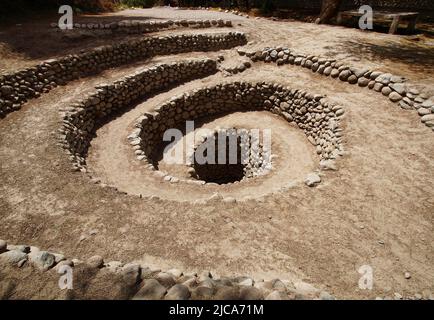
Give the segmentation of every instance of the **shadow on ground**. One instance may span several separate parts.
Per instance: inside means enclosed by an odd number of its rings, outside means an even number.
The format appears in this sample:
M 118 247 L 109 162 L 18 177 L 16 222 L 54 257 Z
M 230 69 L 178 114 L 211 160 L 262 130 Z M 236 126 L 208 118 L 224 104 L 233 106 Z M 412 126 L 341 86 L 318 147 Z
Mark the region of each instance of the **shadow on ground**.
M 347 52 L 351 55 L 365 57 L 375 61 L 389 60 L 396 63 L 410 64 L 419 69 L 424 68 L 432 69 L 434 64 L 434 40 L 430 40 L 433 45 L 421 45 L 409 42 L 413 40 L 401 39 L 402 43 L 392 42 L 385 42 L 380 44 L 356 41 L 357 40 L 349 40 L 344 42 L 339 46 L 334 48 L 335 53 L 343 52 Z M 413 39 L 418 39 L 417 37 Z

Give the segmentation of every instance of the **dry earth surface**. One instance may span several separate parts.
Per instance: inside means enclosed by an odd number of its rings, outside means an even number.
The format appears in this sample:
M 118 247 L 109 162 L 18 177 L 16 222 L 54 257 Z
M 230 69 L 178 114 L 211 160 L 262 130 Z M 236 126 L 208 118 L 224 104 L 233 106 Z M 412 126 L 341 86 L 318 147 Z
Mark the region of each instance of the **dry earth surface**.
M 139 63 L 106 71 L 97 76 L 77 80 L 30 101 L 20 110 L 0 120 L 0 238 L 12 243 L 27 244 L 84 259 L 97 254 L 111 260 L 136 261 L 164 268 L 176 267 L 183 270 L 209 270 L 220 275 L 249 275 L 256 278 L 302 279 L 340 298 L 374 298 L 378 296 L 392 296 L 394 292 L 410 295 L 434 290 L 433 218 L 434 208 L 434 154 L 433 131 L 422 125 L 417 113 L 401 109 L 376 92 L 324 77 L 303 68 L 259 63 L 242 73 L 229 77 L 220 73 L 184 84 L 153 97 L 101 127 L 89 151 L 88 166 L 93 176 L 129 194 L 124 194 L 93 184 L 86 174 L 71 171 L 69 160 L 56 143 L 55 133 L 60 124 L 59 109 L 77 100 L 99 83 L 112 81 L 137 69 L 157 63 L 193 57 L 225 57 L 224 65 L 235 64 L 243 59 L 233 49 L 207 53 L 193 53 L 158 57 Z M 243 126 L 249 128 L 272 128 L 273 153 L 277 155 L 273 169 L 268 175 L 229 186 L 202 186 L 178 185 L 156 180 L 137 161 L 126 138 L 140 115 L 178 94 L 208 85 L 237 80 L 274 82 L 320 94 L 344 107 L 346 113 L 343 121 L 345 154 L 338 162 L 339 170 L 326 173 L 320 186 L 309 188 L 302 183 L 306 175 L 314 170 L 318 161 L 314 148 L 297 128 L 265 112 L 237 113 L 209 121 L 206 126 Z M 232 29 L 163 31 L 156 34 L 219 32 L 235 29 L 246 33 L 249 41 L 247 47 L 261 49 L 267 46 L 287 46 L 299 52 L 343 59 L 351 64 L 398 74 L 421 86 L 433 84 L 434 40 L 420 36 L 418 43 L 408 37 L 366 32 L 338 27 L 292 22 L 249 19 L 226 13 L 155 8 L 151 10 L 130 10 L 83 19 L 230 19 L 234 25 Z M 0 30 L 1 70 L 5 72 L 34 64 L 45 59 L 59 56 L 116 40 L 108 39 L 62 40 L 44 21 L 25 23 Z M 368 264 L 374 269 L 374 287 L 371 292 L 358 289 L 359 267 Z M 195 201 L 208 198 L 215 192 L 236 197 L 237 203 L 210 202 L 204 203 Z M 32 36 L 46 39 L 42 42 L 25 43 Z M 162 199 L 138 198 L 139 193 L 145 196 L 158 194 Z M 404 278 L 405 272 L 411 272 L 411 279 Z

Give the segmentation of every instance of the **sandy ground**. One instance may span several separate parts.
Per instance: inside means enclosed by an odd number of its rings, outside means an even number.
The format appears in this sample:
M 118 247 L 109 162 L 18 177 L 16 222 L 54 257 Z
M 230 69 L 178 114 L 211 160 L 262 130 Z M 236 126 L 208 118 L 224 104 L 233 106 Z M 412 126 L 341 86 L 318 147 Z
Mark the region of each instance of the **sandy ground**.
M 148 200 L 102 188 L 91 183 L 86 174 L 70 172 L 70 162 L 56 144 L 54 134 L 60 124 L 59 109 L 80 98 L 98 83 L 111 81 L 140 67 L 167 60 L 173 61 L 173 57 L 161 57 L 140 64 L 107 71 L 98 76 L 77 81 L 42 96 L 0 121 L 0 218 L 0 237 L 11 243 L 25 243 L 84 259 L 97 253 L 112 260 L 141 260 L 150 265 L 195 270 L 208 269 L 221 275 L 246 274 L 259 278 L 302 279 L 324 289 L 341 298 L 372 298 L 378 295 L 411 294 L 434 289 L 433 221 L 434 205 L 433 131 L 421 124 L 416 112 L 402 110 L 377 93 L 317 75 L 300 67 L 257 64 L 243 73 L 226 79 L 220 74 L 191 82 L 152 98 L 99 129 L 89 153 L 89 165 L 93 175 L 132 194 L 159 192 L 168 200 Z M 317 159 L 310 145 L 296 129 L 271 116 L 265 118 L 264 125 L 274 125 L 278 134 L 272 137 L 278 157 L 274 171 L 259 181 L 220 190 L 240 197 L 261 195 L 257 201 L 244 201 L 233 204 L 220 203 L 194 204 L 176 201 L 176 192 L 187 200 L 211 195 L 215 190 L 198 190 L 193 187 L 181 188 L 153 180 L 134 158 L 126 139 L 137 116 L 176 94 L 202 86 L 231 80 L 275 82 L 321 94 L 344 107 L 346 112 L 343 122 L 346 154 L 338 161 L 339 171 L 325 174 L 322 184 L 313 189 L 297 183 L 283 191 L 264 192 L 270 185 L 276 186 L 280 174 L 291 176 L 296 182 L 315 166 Z M 247 19 L 232 15 L 203 11 L 155 9 L 116 13 L 123 16 L 136 15 L 152 18 L 222 18 L 235 20 L 235 29 L 249 33 L 250 47 L 286 45 L 298 51 L 342 58 L 354 64 L 374 67 L 408 77 L 413 83 L 432 84 L 433 48 L 428 39 L 422 39 L 423 44 L 415 44 L 406 38 L 311 24 Z M 374 268 L 374 288 L 371 292 L 358 289 L 358 268 L 366 263 Z M 258 115 L 245 116 L 233 114 L 221 123 L 242 122 L 247 126 L 255 124 Z M 39 60 L 18 52 L 26 58 L 14 58 L 15 66 Z M 237 58 L 233 51 L 223 51 L 228 64 Z M 178 55 L 176 59 L 205 56 L 198 54 Z M 297 155 L 287 155 L 290 147 L 295 148 Z M 406 271 L 411 272 L 411 279 L 403 278 Z

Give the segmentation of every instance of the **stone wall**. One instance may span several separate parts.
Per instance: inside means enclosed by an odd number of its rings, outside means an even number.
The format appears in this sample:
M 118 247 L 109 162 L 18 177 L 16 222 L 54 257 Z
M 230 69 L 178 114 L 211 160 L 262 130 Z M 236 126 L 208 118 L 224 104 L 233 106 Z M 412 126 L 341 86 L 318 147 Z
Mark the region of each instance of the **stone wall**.
M 275 63 L 280 66 L 287 64 L 295 65 L 309 69 L 313 72 L 354 85 L 361 87 L 366 87 L 383 95 L 403 109 L 408 110 L 416 110 L 421 117 L 421 122 L 434 131 L 434 96 L 430 95 L 425 88 L 418 88 L 414 85 L 407 83 L 407 79 L 400 76 L 364 68 L 356 68 L 343 62 L 328 58 L 323 58 L 313 55 L 307 55 L 298 53 L 288 48 L 280 47 L 274 48 L 265 48 L 262 50 L 248 52 L 242 49 L 237 50 L 240 55 L 245 55 L 249 57 L 254 61 L 262 61 L 268 63 Z
M 295 282 L 277 279 L 265 280 L 261 279 L 256 281 L 248 276 L 219 276 L 208 271 L 203 271 L 199 273 L 185 271 L 177 269 L 162 270 L 137 263 L 124 263 L 120 261 L 105 261 L 101 256 L 92 256 L 84 260 L 69 258 L 62 254 L 45 251 L 33 246 L 8 244 L 0 239 L 0 275 L 4 269 L 13 274 L 11 278 L 15 281 L 20 278 L 20 270 L 27 280 L 29 273 L 28 268 L 32 268 L 37 273 L 48 273 L 45 281 L 50 278 L 55 289 L 58 285 L 58 279 L 68 270 L 72 270 L 73 289 L 44 290 L 45 294 L 50 296 L 39 295 L 39 299 L 75 299 L 114 299 L 155 300 L 165 299 L 165 300 L 255 300 L 321 299 L 326 300 L 335 299 L 329 293 L 320 290 L 302 281 Z M 98 289 L 100 285 L 110 288 L 108 295 L 102 296 Z M 2 281 L 8 282 L 8 274 L 3 274 Z M 0 285 L 0 299 L 2 299 L 2 289 Z M 26 296 L 36 293 L 26 292 Z M 118 294 L 119 289 L 123 294 Z M 89 274 L 95 275 L 89 278 Z M 43 286 L 49 285 L 45 282 Z M 65 295 L 60 294 L 65 291 Z
M 133 146 L 140 146 L 140 149 L 134 148 L 137 159 L 142 161 L 148 166 L 152 166 L 153 161 L 152 156 L 156 148 L 163 140 L 163 135 L 166 129 L 182 126 L 184 121 L 239 111 L 256 110 L 266 110 L 281 116 L 289 122 L 294 122 L 306 135 L 309 141 L 314 145 L 321 161 L 325 161 L 336 158 L 341 155 L 342 130 L 339 126 L 339 120 L 345 111 L 339 106 L 328 103 L 322 96 L 311 94 L 303 90 L 292 89 L 277 84 L 261 82 L 262 83 L 232 82 L 195 90 L 174 98 L 157 107 L 153 113 L 147 113 L 138 119 L 136 125 L 137 129 L 129 136 L 130 142 Z
M 93 137 L 95 129 L 98 123 L 112 114 L 121 112 L 130 106 L 133 102 L 137 102 L 149 95 L 153 94 L 157 92 L 193 79 L 207 76 L 217 72 L 217 64 L 215 60 L 206 59 L 204 60 L 193 60 L 185 61 L 169 64 L 161 64 L 148 68 L 137 73 L 116 81 L 114 83 L 98 86 L 95 92 L 73 106 L 63 115 L 63 127 L 60 131 L 60 139 L 65 149 L 69 152 L 74 164 L 74 170 L 84 169 L 85 159 L 90 141 Z
M 220 50 L 246 44 L 246 37 L 243 33 L 235 32 L 230 33 L 190 35 L 179 35 L 159 37 L 152 37 L 133 41 L 123 42 L 115 45 L 100 47 L 85 53 L 67 56 L 62 58 L 49 60 L 32 67 L 6 75 L 0 76 L 0 118 L 8 113 L 19 109 L 28 100 L 37 97 L 59 85 L 63 85 L 75 79 L 95 74 L 109 68 L 152 57 L 156 55 L 175 54 L 185 52 Z
M 343 0 L 341 8 L 346 10 L 347 9 L 355 9 L 363 5 L 369 5 L 376 9 L 380 9 L 411 10 L 415 11 L 434 10 L 434 2 L 431 0 Z M 321 6 L 321 0 L 311 0 L 307 1 L 301 0 L 281 0 L 277 3 L 289 8 L 300 9 L 311 9 L 320 10 Z
M 198 29 L 216 27 L 232 27 L 232 22 L 229 20 L 224 20 L 220 19 L 218 20 L 178 20 L 156 21 L 130 20 L 123 20 L 118 22 L 104 23 L 95 22 L 87 23 L 75 23 L 72 29 L 84 30 L 104 30 L 114 34 L 118 33 L 127 34 L 141 34 L 155 32 L 169 29 L 182 28 L 193 28 Z M 58 23 L 52 23 L 50 27 L 58 28 Z M 72 30 L 64 30 L 63 31 L 69 32 Z

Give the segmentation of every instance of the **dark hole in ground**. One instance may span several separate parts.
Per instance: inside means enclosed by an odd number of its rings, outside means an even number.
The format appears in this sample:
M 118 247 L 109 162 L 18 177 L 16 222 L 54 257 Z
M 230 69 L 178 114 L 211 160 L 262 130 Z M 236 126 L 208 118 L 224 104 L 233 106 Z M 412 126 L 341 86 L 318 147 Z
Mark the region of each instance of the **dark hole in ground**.
M 236 151 L 234 146 L 231 146 L 231 141 L 228 136 L 225 136 L 226 140 L 226 144 L 219 140 L 217 133 L 213 138 L 209 138 L 196 149 L 193 165 L 197 179 L 202 180 L 208 183 L 212 183 L 223 184 L 232 183 L 236 181 L 241 181 L 245 176 L 245 166 L 242 162 L 241 151 L 241 139 L 238 137 L 236 141 Z M 198 160 L 196 152 L 199 152 L 199 157 L 201 156 L 208 161 L 205 162 Z M 214 144 L 215 148 L 205 148 L 205 145 L 210 143 Z M 230 152 L 236 152 L 236 160 L 233 154 L 230 158 Z M 215 155 L 208 157 L 208 152 L 214 152 Z

